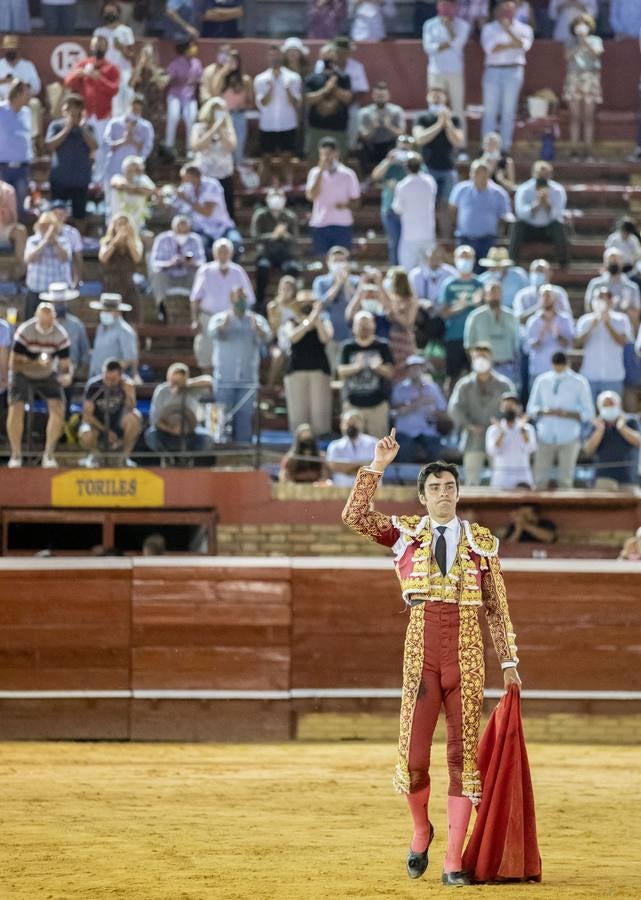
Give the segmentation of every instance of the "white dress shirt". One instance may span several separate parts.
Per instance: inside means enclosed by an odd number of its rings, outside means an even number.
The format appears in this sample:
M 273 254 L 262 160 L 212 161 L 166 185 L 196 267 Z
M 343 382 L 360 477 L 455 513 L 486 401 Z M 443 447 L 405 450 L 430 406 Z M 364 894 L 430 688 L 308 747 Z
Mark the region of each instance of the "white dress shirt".
M 446 571 L 449 572 L 456 558 L 458 547 L 460 540 L 460 532 L 461 528 L 459 519 L 455 517 L 446 523 L 436 523 L 431 517 L 429 521 L 432 534 L 432 552 L 435 557 L 436 543 L 440 533 L 436 528 L 445 527 L 443 534 L 446 542 Z
M 34 64 L 30 61 L 26 59 L 19 59 L 13 64 L 9 63 L 5 57 L 0 60 L 0 82 L 10 76 L 30 85 L 33 97 L 35 97 L 40 94 L 41 88 L 41 81 Z M 6 100 L 11 86 L 11 81 L 0 85 L 0 101 Z
M 521 47 L 515 47 L 495 52 L 494 47 L 508 43 L 510 38 L 504 27 L 497 21 L 493 21 L 483 26 L 481 33 L 481 44 L 485 54 L 485 66 L 512 66 L 519 65 L 524 66 L 526 61 L 526 54 L 532 45 L 534 37 L 533 31 L 531 27 L 515 19 L 511 24 L 510 29 L 521 41 Z
M 537 447 L 535 431 L 531 424 L 520 425 L 516 422 L 511 425 L 504 420 L 496 424 L 491 425 L 486 432 L 486 451 L 491 463 L 491 487 L 506 490 L 514 489 L 519 485 L 525 484 L 534 489 L 534 482 L 530 463 L 531 457 Z M 504 439 L 498 444 L 502 433 Z
M 624 358 L 624 348 L 615 341 L 603 321 L 600 321 L 590 334 L 584 346 L 584 353 L 580 373 L 590 381 L 623 381 L 625 377 Z M 619 334 L 625 335 L 627 342 L 632 343 L 634 339 L 630 320 L 626 314 L 610 310 L 609 314 L 610 324 L 613 330 Z M 579 319 L 576 326 L 576 338 L 582 337 L 589 329 L 596 317 L 595 313 L 588 313 Z
M 402 239 L 409 241 L 420 241 L 425 240 L 431 243 L 435 238 L 435 223 L 434 212 L 437 190 L 436 183 L 432 176 L 426 173 L 421 172 L 409 175 L 396 185 L 392 205 L 393 210 L 401 217 Z
M 326 462 L 355 463 L 365 465 L 369 465 L 373 459 L 378 438 L 361 432 L 355 440 L 351 440 L 347 435 L 333 441 L 327 446 L 326 457 Z M 336 472 L 331 475 L 332 483 L 337 486 L 344 486 L 351 487 L 354 481 L 354 475 Z
M 452 23 L 454 34 L 453 40 L 443 20 L 439 15 L 428 20 L 424 23 L 422 36 L 423 48 L 428 57 L 428 74 L 435 75 L 464 73 L 464 62 L 463 49 L 468 39 L 470 31 L 470 24 L 460 17 L 454 17 Z M 439 51 L 439 46 L 448 42 L 450 46 L 446 49 Z
M 270 132 L 277 132 L 290 131 L 296 128 L 298 124 L 298 112 L 288 99 L 287 88 L 291 94 L 300 99 L 302 95 L 302 81 L 299 74 L 283 66 L 277 73 L 272 69 L 265 70 L 254 78 L 254 88 L 257 106 L 259 113 L 259 127 L 261 131 Z M 272 87 L 270 103 L 264 105 L 263 100 L 268 93 Z

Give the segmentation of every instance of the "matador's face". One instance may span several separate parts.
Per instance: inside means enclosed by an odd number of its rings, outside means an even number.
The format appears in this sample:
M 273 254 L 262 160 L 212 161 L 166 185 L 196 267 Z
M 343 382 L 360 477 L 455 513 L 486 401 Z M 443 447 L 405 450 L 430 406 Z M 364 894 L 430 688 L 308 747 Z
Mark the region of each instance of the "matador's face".
M 443 524 L 455 517 L 459 493 L 455 478 L 450 472 L 442 472 L 438 474 L 430 474 L 427 478 L 424 488 L 424 495 L 419 494 L 419 499 L 432 519 Z

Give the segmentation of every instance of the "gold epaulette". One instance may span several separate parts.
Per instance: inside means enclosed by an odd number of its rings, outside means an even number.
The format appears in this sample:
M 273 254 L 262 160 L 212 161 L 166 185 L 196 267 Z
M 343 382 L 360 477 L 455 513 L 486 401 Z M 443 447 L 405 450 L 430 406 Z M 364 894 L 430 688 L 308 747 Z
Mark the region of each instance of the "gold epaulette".
M 466 521 L 464 525 L 467 538 L 473 551 L 484 557 L 496 557 L 498 554 L 499 544 L 499 540 L 488 528 L 476 523 L 470 523 Z
M 429 521 L 429 517 L 424 515 L 409 515 L 407 516 L 392 516 L 392 523 L 400 532 L 415 539 Z

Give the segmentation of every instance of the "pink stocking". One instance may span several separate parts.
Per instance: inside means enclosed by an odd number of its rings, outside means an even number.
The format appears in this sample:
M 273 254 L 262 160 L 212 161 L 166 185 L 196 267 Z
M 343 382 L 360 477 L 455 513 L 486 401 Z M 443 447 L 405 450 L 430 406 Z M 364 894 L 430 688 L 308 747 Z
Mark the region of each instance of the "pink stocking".
M 430 792 L 430 785 L 417 791 L 406 795 L 414 826 L 414 830 L 411 842 L 410 847 L 413 852 L 421 853 L 426 850 L 430 833 L 430 828 L 428 822 L 428 814 L 427 810 Z
M 473 803 L 465 796 L 448 796 L 447 804 L 448 820 L 448 840 L 444 868 L 444 872 L 453 872 L 462 870 L 462 852 Z

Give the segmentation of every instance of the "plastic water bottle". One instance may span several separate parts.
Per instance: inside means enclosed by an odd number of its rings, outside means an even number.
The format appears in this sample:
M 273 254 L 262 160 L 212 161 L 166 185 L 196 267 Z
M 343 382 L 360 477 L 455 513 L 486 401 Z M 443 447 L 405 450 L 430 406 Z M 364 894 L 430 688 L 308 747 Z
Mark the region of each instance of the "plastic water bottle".
M 550 128 L 543 133 L 542 137 L 540 159 L 547 161 L 553 161 L 555 158 L 555 137 L 554 128 Z

